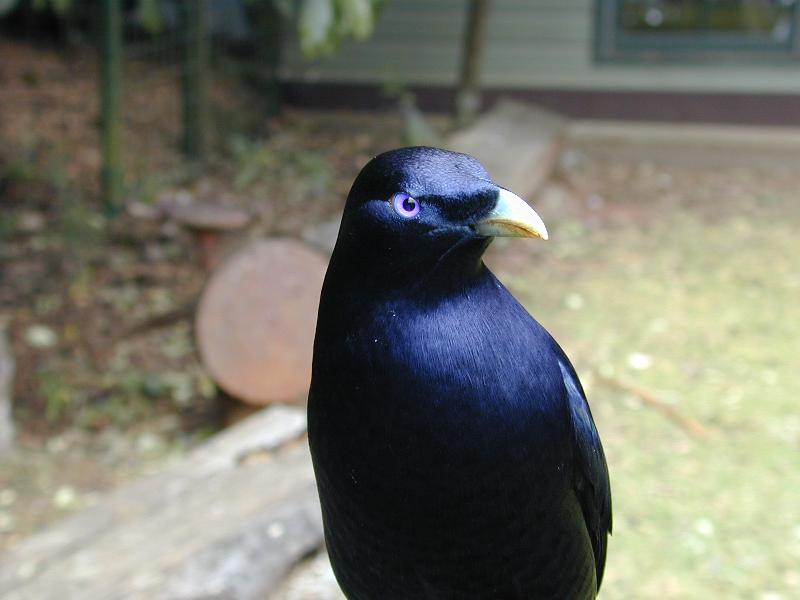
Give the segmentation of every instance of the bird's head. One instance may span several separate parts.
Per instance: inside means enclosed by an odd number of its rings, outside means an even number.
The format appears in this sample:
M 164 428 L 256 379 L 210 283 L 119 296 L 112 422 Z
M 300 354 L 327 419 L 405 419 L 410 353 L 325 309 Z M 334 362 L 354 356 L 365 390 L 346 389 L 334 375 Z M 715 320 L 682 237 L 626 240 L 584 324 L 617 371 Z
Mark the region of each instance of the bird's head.
M 518 196 L 494 183 L 485 168 L 474 158 L 468 155 L 429 147 L 409 147 L 386 152 L 372 159 L 357 176 L 348 197 L 332 262 L 346 263 L 339 265 L 368 278 L 376 268 L 402 285 L 408 278 L 428 274 L 433 270 L 458 271 L 458 265 L 479 264 L 481 255 L 494 236 L 548 238 L 544 223 L 536 212 Z

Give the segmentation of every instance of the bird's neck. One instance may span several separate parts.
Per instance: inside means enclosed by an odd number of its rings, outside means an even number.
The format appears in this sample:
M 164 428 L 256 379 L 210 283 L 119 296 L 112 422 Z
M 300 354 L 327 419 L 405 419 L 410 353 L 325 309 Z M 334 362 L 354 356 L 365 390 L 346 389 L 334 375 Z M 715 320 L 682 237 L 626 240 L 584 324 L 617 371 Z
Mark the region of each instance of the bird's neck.
M 486 268 L 481 258 L 492 238 L 474 238 L 459 239 L 423 253 L 401 245 L 386 245 L 376 248 L 366 248 L 339 242 L 333 254 L 329 267 L 323 296 L 355 293 L 360 296 L 369 295 L 374 301 L 401 297 L 415 300 L 422 304 L 438 302 L 454 294 L 458 294 L 478 278 L 485 276 Z

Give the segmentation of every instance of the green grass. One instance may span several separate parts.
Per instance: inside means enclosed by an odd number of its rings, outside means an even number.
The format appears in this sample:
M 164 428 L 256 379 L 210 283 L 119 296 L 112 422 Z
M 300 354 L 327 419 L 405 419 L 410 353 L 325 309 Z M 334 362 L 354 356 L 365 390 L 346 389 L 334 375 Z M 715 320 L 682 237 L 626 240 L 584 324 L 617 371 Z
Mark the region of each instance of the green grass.
M 574 221 L 557 225 L 548 246 L 536 249 L 530 268 L 498 269 L 500 277 L 561 342 L 583 376 L 606 450 L 611 473 L 614 505 L 614 527 L 602 597 L 606 600 L 640 598 L 740 598 L 774 600 L 800 597 L 800 316 L 800 219 L 788 196 L 771 198 L 766 209 L 754 199 L 750 210 L 732 210 L 711 222 L 686 207 L 655 212 L 650 222 L 639 227 L 584 229 Z M 592 379 L 591 373 L 599 368 L 653 392 L 711 430 L 710 439 L 701 442 L 637 400 Z M 652 361 L 650 367 L 635 369 L 629 363 L 633 353 L 646 354 Z

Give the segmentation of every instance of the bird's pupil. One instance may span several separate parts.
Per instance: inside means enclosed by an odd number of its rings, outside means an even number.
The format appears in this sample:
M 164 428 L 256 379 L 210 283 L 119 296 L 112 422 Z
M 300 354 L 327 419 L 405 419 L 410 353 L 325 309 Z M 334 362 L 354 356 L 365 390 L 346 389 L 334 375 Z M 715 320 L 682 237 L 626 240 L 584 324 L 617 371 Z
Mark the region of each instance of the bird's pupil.
M 406 193 L 400 192 L 394 195 L 392 199 L 392 204 L 395 211 L 403 218 L 411 218 L 417 215 L 420 209 L 420 204 L 412 197 Z

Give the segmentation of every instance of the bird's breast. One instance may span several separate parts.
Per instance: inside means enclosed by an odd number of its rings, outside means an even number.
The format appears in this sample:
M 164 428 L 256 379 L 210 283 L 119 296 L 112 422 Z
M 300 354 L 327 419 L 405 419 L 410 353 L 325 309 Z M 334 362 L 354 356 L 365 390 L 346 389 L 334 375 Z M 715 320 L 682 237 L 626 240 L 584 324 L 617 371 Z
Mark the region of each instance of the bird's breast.
M 434 597 L 531 597 L 525 594 L 497 592 L 497 582 L 513 582 L 513 577 L 539 577 L 530 570 L 533 563 L 548 571 L 562 554 L 558 544 L 584 545 L 586 532 L 572 489 L 572 458 L 563 382 L 546 333 L 506 291 L 488 280 L 485 286 L 435 304 L 421 305 L 405 301 L 368 304 L 368 309 L 339 311 L 331 305 L 321 311 L 309 405 L 309 436 L 326 527 L 326 540 L 341 583 L 350 590 L 374 589 L 390 579 L 403 589 L 452 589 L 454 593 Z M 473 565 L 483 565 L 485 573 L 475 574 Z M 532 579 L 523 589 L 538 589 Z
M 552 378 L 551 357 L 537 349 L 538 324 L 502 289 L 497 289 L 490 280 L 487 289 L 474 289 L 440 303 L 424 306 L 406 301 L 388 302 L 354 318 L 339 319 L 329 331 L 324 345 L 315 350 L 315 370 L 309 409 L 310 436 L 320 461 L 348 486 L 356 485 L 377 496 L 384 494 L 410 502 L 415 493 L 430 499 L 439 491 L 451 502 L 476 492 L 476 479 L 488 485 L 524 489 L 528 494 L 537 473 L 548 475 L 539 481 L 560 481 L 566 457 L 562 382 Z

